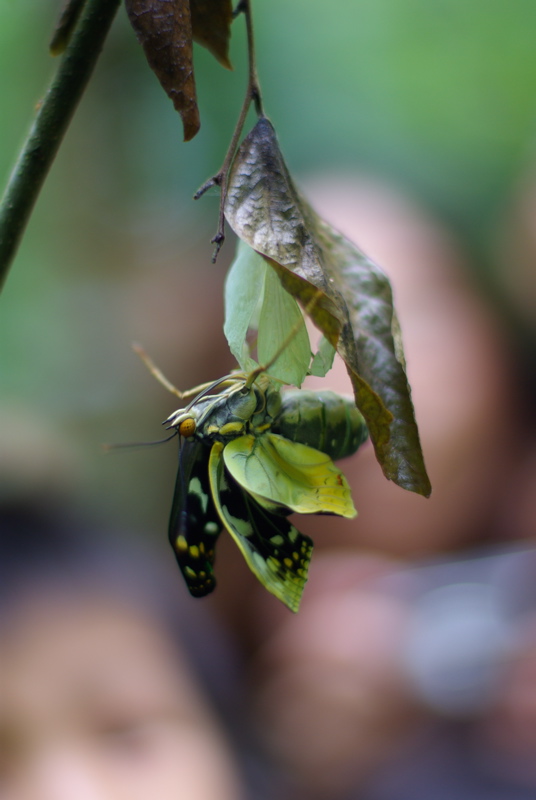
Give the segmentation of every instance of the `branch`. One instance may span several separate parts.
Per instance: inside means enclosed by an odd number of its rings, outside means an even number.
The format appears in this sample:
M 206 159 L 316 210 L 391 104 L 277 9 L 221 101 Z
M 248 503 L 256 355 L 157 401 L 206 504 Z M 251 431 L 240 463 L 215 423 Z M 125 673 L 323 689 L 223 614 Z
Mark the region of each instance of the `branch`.
M 89 80 L 118 7 L 120 0 L 86 0 L 84 13 L 41 105 L 36 118 L 15 166 L 0 206 L 0 291 L 7 277 L 10 266 L 38 195 L 77 105 Z
M 256 67 L 254 33 L 250 0 L 241 0 L 235 10 L 234 15 L 244 14 L 246 22 L 248 57 L 248 82 L 244 101 L 223 163 L 218 173 L 204 183 L 194 195 L 194 199 L 199 199 L 209 188 L 220 185 L 221 189 L 218 231 L 211 241 L 216 247 L 212 259 L 214 264 L 225 239 L 224 227 L 225 223 L 224 210 L 227 193 L 228 178 L 243 128 L 251 103 L 254 102 L 256 112 L 259 117 L 263 115 L 263 109 L 260 89 Z

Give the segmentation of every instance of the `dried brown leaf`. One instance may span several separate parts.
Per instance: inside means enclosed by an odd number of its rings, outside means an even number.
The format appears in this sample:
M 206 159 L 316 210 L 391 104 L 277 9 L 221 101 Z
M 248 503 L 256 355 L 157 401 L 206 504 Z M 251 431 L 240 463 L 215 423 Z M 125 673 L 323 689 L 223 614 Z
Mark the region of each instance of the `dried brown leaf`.
M 232 18 L 232 5 L 231 0 L 190 0 L 191 17 L 193 37 L 194 40 L 208 49 L 222 65 L 228 69 L 233 69 L 228 55 Z
M 199 130 L 200 124 L 196 95 L 193 66 L 192 26 L 189 0 L 124 0 L 128 15 L 137 37 L 143 48 L 148 62 L 182 118 L 184 131 L 184 140 L 188 141 L 194 137 Z
M 226 218 L 237 235 L 268 260 L 279 276 L 282 284 L 306 309 L 309 304 L 310 316 L 344 359 L 354 388 L 356 403 L 366 420 L 378 460 L 386 476 L 404 488 L 428 496 L 431 490 L 422 455 L 410 392 L 405 373 L 398 327 L 393 306 L 390 284 L 385 274 L 354 245 L 320 219 L 296 191 L 280 152 L 272 124 L 262 117 L 240 146 L 231 170 L 225 208 Z M 316 293 L 319 299 L 311 310 L 310 304 Z

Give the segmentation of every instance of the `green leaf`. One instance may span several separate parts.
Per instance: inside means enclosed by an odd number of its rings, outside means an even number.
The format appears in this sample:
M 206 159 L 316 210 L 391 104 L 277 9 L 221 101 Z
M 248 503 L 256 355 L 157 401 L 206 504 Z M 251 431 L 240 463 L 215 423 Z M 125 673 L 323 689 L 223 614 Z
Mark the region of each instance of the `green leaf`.
M 365 418 L 378 460 L 387 478 L 404 488 L 428 496 L 431 490 L 422 455 L 409 386 L 406 377 L 389 281 L 383 272 L 354 245 L 321 220 L 299 195 L 293 184 L 279 149 L 272 124 L 265 118 L 261 118 L 239 148 L 230 173 L 225 208 L 226 218 L 236 234 L 264 257 L 277 273 L 283 287 L 295 297 L 345 361 L 354 389 L 356 404 Z
M 267 364 L 288 339 L 294 329 L 296 332 L 292 339 L 284 347 L 281 354 L 268 370 L 269 374 L 285 383 L 300 387 L 308 373 L 311 356 L 310 342 L 303 315 L 295 299 L 283 288 L 275 272 L 266 265 L 266 270 L 263 301 L 259 320 L 257 349 L 258 359 L 261 364 Z
M 310 366 L 309 373 L 310 375 L 318 377 L 324 377 L 331 370 L 336 352 L 336 350 L 326 337 L 322 336 L 319 342 L 317 351 L 314 356 Z
M 251 327 L 260 301 L 264 294 L 264 284 L 267 266 L 263 258 L 244 242 L 239 240 L 235 259 L 230 267 L 225 283 L 224 296 L 225 310 L 224 333 L 226 337 L 231 351 L 242 369 L 247 372 L 257 367 L 257 362 L 250 357 L 246 339 L 248 331 Z
M 229 271 L 225 285 L 225 314 L 224 333 L 228 341 L 231 351 L 244 371 L 249 371 L 258 365 L 250 356 L 247 341 L 248 331 L 258 329 L 257 346 L 258 361 L 268 363 L 295 329 L 295 334 L 275 362 L 268 370 L 269 374 L 285 383 L 300 386 L 308 372 L 311 355 L 309 339 L 302 313 L 297 303 L 282 286 L 273 270 L 267 265 L 266 260 L 243 242 L 239 241 L 236 257 Z
M 328 455 L 316 449 L 300 443 L 291 441 L 283 436 L 265 432 L 262 436 L 245 435 L 228 442 L 223 451 L 224 464 L 232 477 L 262 505 L 268 500 L 268 509 L 273 509 L 273 503 L 303 514 L 329 513 L 352 518 L 357 514 L 352 501 L 350 488 L 343 474 Z

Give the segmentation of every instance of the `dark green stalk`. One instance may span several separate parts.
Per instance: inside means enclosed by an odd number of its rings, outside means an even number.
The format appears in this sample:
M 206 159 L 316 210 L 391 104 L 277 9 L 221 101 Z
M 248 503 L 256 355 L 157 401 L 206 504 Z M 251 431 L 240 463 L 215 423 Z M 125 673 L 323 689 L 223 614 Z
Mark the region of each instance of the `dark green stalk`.
M 248 57 L 248 83 L 244 100 L 223 164 L 218 173 L 203 184 L 195 194 L 193 199 L 198 199 L 210 188 L 216 185 L 221 187 L 220 205 L 218 231 L 211 241 L 216 247 L 211 261 L 215 263 L 225 238 L 224 230 L 225 226 L 225 217 L 224 212 L 229 174 L 251 103 L 254 102 L 256 112 L 259 117 L 264 116 L 262 101 L 256 66 L 254 35 L 251 6 L 251 0 L 240 0 L 234 12 L 235 17 L 240 14 L 244 14 L 246 22 Z
M 49 88 L 41 104 L 35 120 L 12 174 L 0 206 L 0 291 L 7 276 L 14 256 L 37 197 L 77 105 L 89 80 L 118 7 L 120 0 L 86 0 L 85 9 L 75 32 Z

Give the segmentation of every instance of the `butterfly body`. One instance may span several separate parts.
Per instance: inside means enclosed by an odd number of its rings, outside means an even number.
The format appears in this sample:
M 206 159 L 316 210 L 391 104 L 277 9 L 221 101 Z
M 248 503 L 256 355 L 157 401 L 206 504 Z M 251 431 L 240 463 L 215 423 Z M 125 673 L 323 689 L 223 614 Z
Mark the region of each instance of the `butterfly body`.
M 338 459 L 353 455 L 368 437 L 368 431 L 362 416 L 356 407 L 354 397 L 339 395 L 329 390 L 316 391 L 296 389 L 285 391 L 282 395 L 281 407 L 272 427 L 272 432 L 281 434 L 292 441 L 296 441 L 322 451 L 334 459 Z
M 262 380 L 262 375 L 259 382 L 249 386 L 243 377 L 232 378 L 223 381 L 224 390 L 216 394 L 208 394 L 195 400 L 185 409 L 180 409 L 173 413 L 164 423 L 167 427 L 180 429 L 191 420 L 196 425 L 191 435 L 210 444 L 216 441 L 227 442 L 251 430 L 260 432 L 270 426 L 273 420 L 280 410 L 282 402 L 280 391 L 267 379 Z M 229 386 L 224 385 L 229 382 Z

